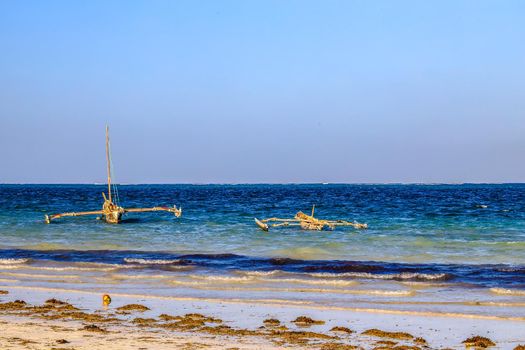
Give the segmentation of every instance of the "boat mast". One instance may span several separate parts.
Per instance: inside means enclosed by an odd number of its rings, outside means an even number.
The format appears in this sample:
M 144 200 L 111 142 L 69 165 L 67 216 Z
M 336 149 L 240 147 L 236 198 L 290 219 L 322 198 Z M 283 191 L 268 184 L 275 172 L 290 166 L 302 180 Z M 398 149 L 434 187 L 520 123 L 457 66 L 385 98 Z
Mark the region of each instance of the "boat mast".
M 105 192 L 101 192 L 104 199 L 102 210 L 98 210 L 79 212 L 71 212 L 49 215 L 45 215 L 45 221 L 48 225 L 53 220 L 63 217 L 69 217 L 89 215 L 95 215 L 102 216 L 108 224 L 109 223 L 116 224 L 120 222 L 122 215 L 128 212 L 138 213 L 141 212 L 151 212 L 164 211 L 173 213 L 176 217 L 180 217 L 182 213 L 182 208 L 161 206 L 157 206 L 148 208 L 124 208 L 119 206 L 118 190 L 116 186 L 114 188 L 114 195 L 115 193 L 117 203 L 113 203 L 112 199 L 111 182 L 111 155 L 109 135 L 109 126 L 106 124 L 106 146 L 107 174 L 107 184 L 108 188 L 107 197 Z
M 109 144 L 109 128 L 106 124 L 106 150 L 107 166 L 108 186 L 108 192 L 109 202 L 112 202 L 111 187 L 111 172 L 110 163 Z

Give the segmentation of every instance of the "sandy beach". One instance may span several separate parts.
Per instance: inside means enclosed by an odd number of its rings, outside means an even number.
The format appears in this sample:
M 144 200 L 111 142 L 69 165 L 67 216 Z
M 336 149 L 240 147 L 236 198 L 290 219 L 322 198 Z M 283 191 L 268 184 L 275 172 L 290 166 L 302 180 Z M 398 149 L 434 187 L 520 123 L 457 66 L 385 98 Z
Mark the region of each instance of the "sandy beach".
M 0 249 L 0 291 L 1 349 L 199 349 L 355 349 L 396 350 L 487 348 L 514 350 L 525 344 L 525 271 L 522 251 L 524 220 L 510 213 L 522 212 L 517 202 L 510 199 L 522 194 L 522 186 L 323 186 L 319 185 L 173 186 L 121 186 L 121 195 L 131 199 L 134 207 L 160 199 L 169 203 L 174 193 L 181 193 L 189 216 L 176 218 L 152 214 L 130 217 L 117 226 L 88 218 L 69 218 L 45 225 L 42 215 L 52 203 L 66 203 L 75 194 L 83 204 L 88 197 L 88 207 L 98 204 L 100 186 L 0 186 L 0 231 L 3 239 Z M 291 198 L 305 208 L 313 195 L 347 203 L 332 210 L 318 208 L 325 217 L 340 218 L 357 209 L 355 216 L 373 224 L 366 230 L 307 231 L 290 227 L 263 233 L 253 222 L 253 217 L 262 217 L 271 205 L 280 217 L 289 212 Z M 56 212 L 67 211 L 67 204 L 56 204 Z M 102 303 L 104 293 L 112 296 L 109 306 Z M 26 203 L 36 198 L 35 208 L 27 209 Z M 498 199 L 503 189 L 510 200 Z
M 464 349 L 466 339 L 478 336 L 477 347 L 486 347 L 493 343 L 493 349 L 514 349 L 525 342 L 525 318 L 506 319 L 498 317 L 446 314 L 334 308 L 273 301 L 208 300 L 195 298 L 171 298 L 123 295 L 113 295 L 111 304 L 104 307 L 100 294 L 91 292 L 55 290 L 51 288 L 11 288 L 0 296 L 0 317 L 1 325 L 0 346 L 4 349 L 256 349 L 385 349 Z
M 525 350 L 525 0 L 372 0 L 266 0 L 134 1 L 0 0 L 0 313 L 0 350 L 302 350 Z

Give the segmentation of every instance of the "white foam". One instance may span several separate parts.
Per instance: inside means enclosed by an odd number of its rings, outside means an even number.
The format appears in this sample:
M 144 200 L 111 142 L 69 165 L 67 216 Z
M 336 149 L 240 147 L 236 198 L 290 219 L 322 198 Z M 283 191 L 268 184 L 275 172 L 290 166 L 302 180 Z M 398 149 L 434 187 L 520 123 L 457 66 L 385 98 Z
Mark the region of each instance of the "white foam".
M 74 275 L 48 274 L 18 273 L 8 272 L 4 272 L 3 275 L 5 276 L 9 276 L 34 279 L 47 279 L 45 278 L 52 279 L 56 278 L 61 279 L 77 279 L 81 276 Z
M 239 273 L 250 276 L 268 276 L 284 274 L 284 272 L 279 270 L 272 270 L 270 271 L 238 271 L 238 273 Z
M 264 278 L 260 281 L 275 283 L 287 283 L 298 284 L 321 285 L 326 285 L 343 286 L 347 286 L 356 285 L 357 283 L 356 281 L 346 280 L 338 280 L 334 279 L 328 280 L 313 280 L 296 278 L 276 279 Z
M 410 280 L 414 279 L 419 280 L 440 280 L 448 276 L 444 273 L 433 274 L 415 273 L 410 273 L 388 274 L 375 274 L 363 272 L 350 272 L 346 273 L 311 273 L 310 275 L 314 277 L 327 278 L 339 278 L 343 277 L 354 278 L 375 279 L 388 280 Z
M 155 274 L 157 275 L 136 275 L 118 274 L 112 274 L 111 277 L 117 279 L 129 279 L 133 280 L 146 279 L 165 279 L 170 278 L 173 276 Z
M 288 293 L 309 293 L 332 294 L 344 294 L 365 295 L 384 297 L 409 297 L 415 295 L 416 291 L 404 290 L 370 290 L 348 289 L 335 289 L 313 288 L 296 288 L 262 287 L 248 287 L 244 286 L 240 287 L 236 286 L 219 286 L 216 284 L 211 284 L 206 282 L 173 280 L 169 282 L 172 284 L 184 286 L 191 286 L 194 288 L 206 290 L 225 291 L 252 292 L 259 292 L 263 291 L 265 292 Z
M 525 296 L 525 290 L 517 290 L 501 288 L 492 288 L 489 290 L 493 293 L 502 295 L 521 296 Z
M 246 273 L 248 275 L 239 277 L 235 276 L 202 275 L 188 275 L 187 277 L 191 279 L 205 281 L 208 283 L 214 282 L 215 283 L 272 283 L 295 284 L 318 285 L 347 286 L 356 285 L 358 282 L 351 280 L 332 279 L 326 280 L 299 278 L 274 278 L 268 277 L 280 272 L 281 271 L 271 271 L 267 272 Z
M 177 285 L 197 286 L 206 286 L 210 284 L 207 282 L 191 281 L 187 281 L 173 280 L 169 282 L 169 283 Z
M 188 277 L 193 279 L 202 280 L 213 282 L 234 283 L 248 283 L 253 282 L 257 280 L 255 277 L 248 276 L 240 277 L 226 276 L 208 275 L 190 275 L 186 277 Z
M 5 265 L 22 264 L 26 263 L 30 260 L 26 258 L 1 258 L 0 261 L 0 265 Z
M 181 262 L 181 260 L 177 259 L 170 260 L 156 259 L 152 259 L 132 258 L 124 258 L 124 261 L 128 263 L 144 264 L 149 265 L 159 265 L 176 264 Z

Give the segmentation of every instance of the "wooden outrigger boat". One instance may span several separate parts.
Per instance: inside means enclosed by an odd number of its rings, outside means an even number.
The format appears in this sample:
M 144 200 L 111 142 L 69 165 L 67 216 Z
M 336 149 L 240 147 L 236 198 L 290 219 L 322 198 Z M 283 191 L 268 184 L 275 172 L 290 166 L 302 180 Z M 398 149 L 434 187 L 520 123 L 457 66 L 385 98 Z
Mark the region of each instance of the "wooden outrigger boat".
M 109 129 L 106 125 L 106 150 L 107 168 L 108 184 L 107 182 L 108 189 L 107 198 L 105 193 L 102 193 L 104 200 L 101 210 L 78 212 L 71 212 L 48 215 L 45 215 L 45 221 L 48 225 L 53 220 L 63 217 L 79 216 L 94 215 L 98 215 L 108 223 L 116 224 L 120 222 L 123 214 L 137 212 L 143 212 L 164 211 L 174 213 L 175 217 L 180 217 L 182 213 L 182 208 L 178 208 L 175 206 L 171 207 L 157 206 L 149 208 L 124 208 L 118 205 L 118 192 L 114 201 L 113 202 L 114 196 L 112 195 L 111 172 L 111 160 L 109 138 Z
M 315 206 L 313 205 L 311 215 L 308 215 L 300 211 L 292 219 L 272 218 L 260 220 L 255 217 L 255 222 L 260 229 L 267 232 L 270 227 L 298 226 L 305 230 L 315 230 L 319 231 L 327 229 L 333 230 L 335 228 L 339 226 L 351 226 L 357 229 L 365 229 L 369 226 L 365 223 L 352 222 L 341 220 L 326 220 L 318 219 L 314 217 Z M 267 224 L 270 222 L 277 222 L 272 224 Z

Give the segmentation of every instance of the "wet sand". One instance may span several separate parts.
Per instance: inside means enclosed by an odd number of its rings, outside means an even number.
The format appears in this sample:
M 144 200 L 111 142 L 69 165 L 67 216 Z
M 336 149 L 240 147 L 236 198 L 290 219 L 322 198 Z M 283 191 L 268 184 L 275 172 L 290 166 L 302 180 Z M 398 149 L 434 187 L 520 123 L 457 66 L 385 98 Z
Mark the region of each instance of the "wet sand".
M 0 349 L 11 349 L 171 349 L 311 349 L 338 350 L 359 348 L 382 350 L 390 349 L 405 350 L 454 348 L 463 349 L 467 346 L 482 348 L 487 347 L 495 349 L 514 349 L 521 344 L 525 344 L 525 321 L 517 319 L 466 317 L 459 315 L 442 315 L 418 313 L 389 313 L 376 310 L 346 310 L 308 305 L 275 303 L 271 301 L 263 302 L 203 300 L 189 298 L 171 299 L 143 296 L 112 295 L 112 303 L 107 306 L 102 306 L 102 293 L 75 291 L 58 291 L 33 288 L 9 288 L 0 297 Z

